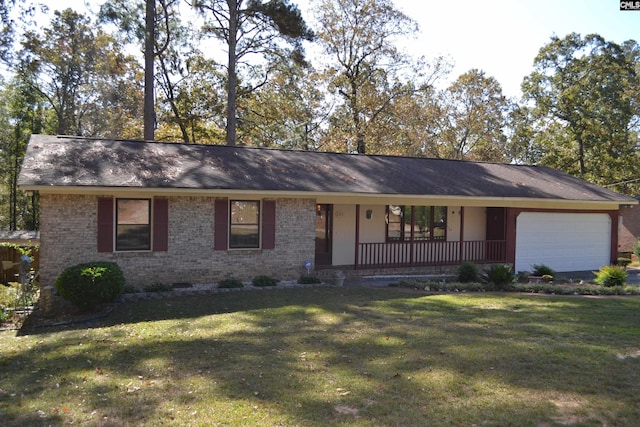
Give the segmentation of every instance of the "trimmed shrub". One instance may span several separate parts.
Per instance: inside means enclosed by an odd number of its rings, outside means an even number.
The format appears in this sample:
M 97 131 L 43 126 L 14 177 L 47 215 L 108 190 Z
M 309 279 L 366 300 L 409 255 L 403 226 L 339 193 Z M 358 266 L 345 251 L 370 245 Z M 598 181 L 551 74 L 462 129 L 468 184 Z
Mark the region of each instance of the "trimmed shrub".
M 627 271 L 622 267 L 610 265 L 602 267 L 596 274 L 594 282 L 600 285 L 607 287 L 623 286 L 626 282 L 627 276 Z
M 487 290 L 492 290 L 492 288 L 496 290 L 511 290 L 512 284 L 516 277 L 512 269 L 509 265 L 501 264 L 496 264 L 485 270 L 481 277 L 482 281 L 487 284 Z
M 269 276 L 264 275 L 260 275 L 255 277 L 252 281 L 253 286 L 261 287 L 276 286 L 278 282 L 279 281 Z
M 221 288 L 240 288 L 244 287 L 244 284 L 239 279 L 235 278 L 225 278 L 227 279 L 220 280 L 218 283 L 218 287 Z
M 547 266 L 543 264 L 533 264 L 532 267 L 533 271 L 531 275 L 534 276 L 549 276 L 554 277 L 556 273 L 554 270 Z
M 459 266 L 458 271 L 457 280 L 462 283 L 476 282 L 479 280 L 478 273 L 478 269 L 475 263 L 469 262 L 464 262 Z
M 631 264 L 632 260 L 630 258 L 622 257 L 618 257 L 617 260 L 617 265 L 622 267 L 625 268 L 630 264 Z
M 301 275 L 297 282 L 299 284 L 317 284 L 322 283 L 320 279 L 314 276 Z
M 56 279 L 55 286 L 57 292 L 64 298 L 82 310 L 91 310 L 101 304 L 112 302 L 122 294 L 125 282 L 124 276 L 122 271 L 116 263 L 108 262 L 91 262 L 76 265 L 65 269 L 60 276 Z
M 144 286 L 142 291 L 149 293 L 156 293 L 173 291 L 173 287 L 171 285 L 165 284 L 158 282 L 152 283 L 154 284 Z

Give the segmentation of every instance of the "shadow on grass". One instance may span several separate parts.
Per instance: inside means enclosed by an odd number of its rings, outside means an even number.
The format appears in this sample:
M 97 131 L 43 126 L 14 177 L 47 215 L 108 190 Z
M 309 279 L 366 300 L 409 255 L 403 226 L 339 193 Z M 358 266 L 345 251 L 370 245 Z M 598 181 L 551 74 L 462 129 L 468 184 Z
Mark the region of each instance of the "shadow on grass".
M 254 426 L 267 416 L 270 424 L 326 425 L 346 422 L 356 414 L 360 424 L 384 425 L 469 424 L 483 420 L 491 424 L 529 425 L 570 420 L 549 401 L 559 395 L 586 399 L 578 412 L 590 408 L 581 420 L 623 425 L 640 414 L 636 397 L 640 390 L 637 359 L 616 360 L 613 356 L 640 332 L 639 300 L 498 296 L 492 295 L 436 296 L 386 289 L 344 288 L 315 288 L 231 293 L 125 303 L 98 324 L 44 329 L 28 339 L 39 340 L 26 348 L 1 357 L 0 380 L 19 392 L 23 406 L 32 407 L 39 402 L 62 402 L 64 396 L 88 414 L 125 424 L 171 423 L 179 410 L 214 417 L 200 422 L 230 420 L 234 415 Z M 58 425 L 64 402 L 45 409 L 41 421 Z M 32 415 L 16 409 L 10 425 L 30 424 Z M 597 400 L 608 409 L 593 406 Z

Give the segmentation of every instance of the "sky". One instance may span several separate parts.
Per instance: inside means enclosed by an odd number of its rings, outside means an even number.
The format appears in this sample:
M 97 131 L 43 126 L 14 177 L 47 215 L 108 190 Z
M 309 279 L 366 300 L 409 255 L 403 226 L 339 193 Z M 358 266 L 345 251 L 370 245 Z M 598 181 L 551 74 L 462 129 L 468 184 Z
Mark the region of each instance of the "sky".
M 524 77 L 531 73 L 534 59 L 540 49 L 555 35 L 562 38 L 573 31 L 584 36 L 596 32 L 606 40 L 621 43 L 630 39 L 640 41 L 640 11 L 620 11 L 620 0 L 393 0 L 397 8 L 420 24 L 421 31 L 414 40 L 408 41 L 406 48 L 411 55 L 432 58 L 442 55 L 448 58 L 455 66 L 449 76 L 449 82 L 472 68 L 483 70 L 485 75 L 494 77 L 502 86 L 504 94 L 509 97 L 520 97 L 520 83 Z M 299 6 L 305 19 L 312 23 L 310 7 L 314 0 L 289 0 Z M 84 12 L 85 0 L 66 0 L 61 4 Z M 90 0 L 94 10 L 104 0 Z M 57 1 L 50 8 L 60 7 Z

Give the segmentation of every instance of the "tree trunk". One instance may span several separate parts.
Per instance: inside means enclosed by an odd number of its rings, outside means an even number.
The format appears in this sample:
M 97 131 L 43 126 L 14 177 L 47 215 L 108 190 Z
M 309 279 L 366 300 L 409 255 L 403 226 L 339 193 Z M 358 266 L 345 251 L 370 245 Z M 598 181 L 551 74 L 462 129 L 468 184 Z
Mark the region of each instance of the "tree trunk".
M 226 139 L 227 145 L 232 146 L 236 145 L 236 129 L 237 125 L 236 114 L 236 96 L 237 92 L 236 55 L 237 35 L 238 27 L 238 4 L 237 0 L 228 0 L 229 12 L 228 67 L 227 98 L 227 137 Z
M 584 150 L 584 143 L 581 134 L 577 134 L 577 138 L 579 153 L 579 158 L 578 156 L 580 171 L 580 176 L 584 177 L 585 173 L 585 162 L 584 155 L 585 157 Z
M 156 9 L 155 4 L 155 0 L 146 0 L 145 45 L 145 77 L 143 122 L 144 120 L 144 140 L 154 140 L 155 122 L 154 81 L 154 60 L 155 38 L 155 15 Z
M 351 81 L 351 87 L 350 102 L 352 114 L 352 118 L 353 122 L 356 139 L 356 150 L 358 154 L 366 154 L 366 150 L 364 134 L 361 129 L 362 125 L 360 118 L 358 102 L 357 101 L 358 88 L 355 82 L 355 77 Z

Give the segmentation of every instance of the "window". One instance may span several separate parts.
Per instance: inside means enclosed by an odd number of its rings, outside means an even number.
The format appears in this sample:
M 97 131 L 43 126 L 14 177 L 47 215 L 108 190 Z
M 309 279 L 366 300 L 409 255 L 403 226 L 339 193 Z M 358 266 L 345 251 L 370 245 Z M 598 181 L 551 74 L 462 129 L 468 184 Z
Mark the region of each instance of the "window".
M 229 248 L 260 248 L 260 201 L 252 201 L 230 200 L 230 207 L 229 236 Z
M 118 199 L 111 197 L 99 197 L 97 201 L 97 252 L 102 253 L 109 253 L 115 251 L 126 251 L 149 250 L 157 252 L 168 252 L 169 204 L 168 198 L 163 197 L 155 197 L 151 199 Z
M 387 208 L 387 241 L 409 241 L 432 240 L 446 240 L 446 224 L 447 208 L 440 206 L 405 206 L 389 205 Z
M 151 250 L 151 201 L 148 199 L 116 199 L 116 251 L 126 251 Z

